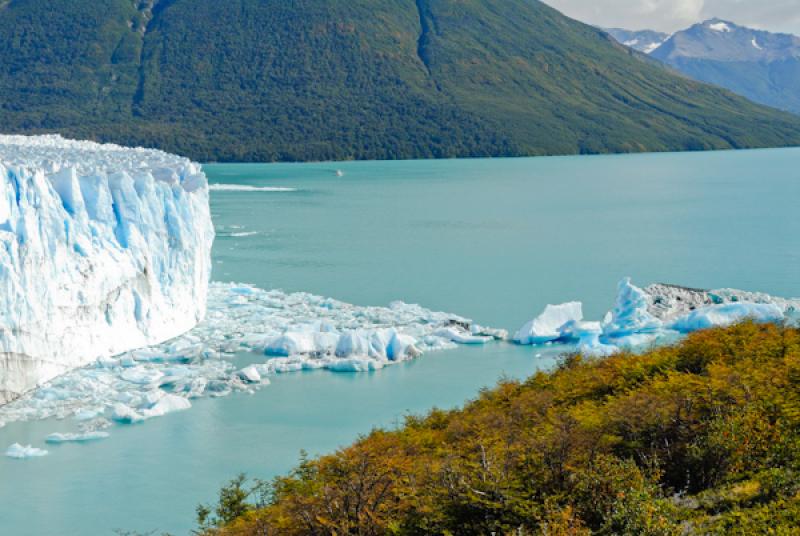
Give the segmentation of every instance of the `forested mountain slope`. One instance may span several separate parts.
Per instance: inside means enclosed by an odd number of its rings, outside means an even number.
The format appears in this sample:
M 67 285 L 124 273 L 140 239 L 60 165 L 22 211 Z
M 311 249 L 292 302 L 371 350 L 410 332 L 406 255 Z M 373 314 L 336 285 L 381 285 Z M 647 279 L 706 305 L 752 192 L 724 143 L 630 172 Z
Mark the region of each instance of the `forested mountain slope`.
M 57 131 L 69 136 L 154 146 L 202 160 L 295 160 L 530 155 L 780 146 L 800 144 L 800 119 L 749 102 L 723 90 L 690 81 L 613 42 L 606 33 L 567 18 L 536 0 L 142 0 L 0 0 L 0 129 L 7 132 Z

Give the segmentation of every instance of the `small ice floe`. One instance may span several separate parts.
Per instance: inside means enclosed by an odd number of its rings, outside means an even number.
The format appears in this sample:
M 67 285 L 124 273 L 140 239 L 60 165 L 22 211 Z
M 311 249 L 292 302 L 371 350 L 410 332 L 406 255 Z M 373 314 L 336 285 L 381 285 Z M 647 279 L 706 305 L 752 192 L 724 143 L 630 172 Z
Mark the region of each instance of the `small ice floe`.
M 238 374 L 241 380 L 247 383 L 251 383 L 256 384 L 266 380 L 267 382 L 269 381 L 262 377 L 257 366 L 249 366 L 239 371 Z
M 191 408 L 191 403 L 187 398 L 171 394 L 165 394 L 160 391 L 153 391 L 146 396 L 143 404 L 141 403 L 135 408 L 121 402 L 114 405 L 113 410 L 112 418 L 119 423 L 131 424 L 141 422 L 154 417 L 160 417 L 172 412 L 185 410 Z
M 23 459 L 35 457 L 40 457 L 48 455 L 48 451 L 43 449 L 37 448 L 30 445 L 24 446 L 18 443 L 15 443 L 7 448 L 5 455 L 8 457 L 18 459 Z
M 80 443 L 85 442 L 101 440 L 109 437 L 109 433 L 101 431 L 89 431 L 91 432 L 75 433 L 53 433 L 46 437 L 45 441 L 48 443 L 59 444 L 61 443 L 76 442 Z
M 557 342 L 575 345 L 579 351 L 587 355 L 607 356 L 622 350 L 633 350 L 671 341 L 693 331 L 720 326 L 727 326 L 746 320 L 763 323 L 780 322 L 800 310 L 800 301 L 773 297 L 766 294 L 727 289 L 707 291 L 671 285 L 655 284 L 642 289 L 632 284 L 629 277 L 619 283 L 614 307 L 606 315 L 602 322 L 587 322 L 582 319 L 581 303 L 577 302 L 547 306 L 544 312 L 521 328 L 513 338 L 518 344 L 547 345 Z
M 230 233 L 229 237 L 240 238 L 245 237 L 254 236 L 259 234 L 258 231 L 242 231 L 240 232 L 236 232 Z

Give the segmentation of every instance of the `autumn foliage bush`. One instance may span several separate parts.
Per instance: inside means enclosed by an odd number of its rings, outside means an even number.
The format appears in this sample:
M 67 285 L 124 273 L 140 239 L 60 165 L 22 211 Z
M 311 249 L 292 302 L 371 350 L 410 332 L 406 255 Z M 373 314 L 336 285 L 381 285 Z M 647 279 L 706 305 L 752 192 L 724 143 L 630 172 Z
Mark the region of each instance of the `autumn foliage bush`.
M 796 534 L 800 520 L 800 331 L 791 327 L 746 323 L 729 328 L 697 332 L 673 347 L 658 348 L 641 355 L 623 353 L 601 360 L 569 355 L 555 372 L 539 373 L 524 382 L 504 381 L 458 411 L 434 411 L 424 417 L 410 417 L 400 430 L 377 430 L 335 454 L 301 462 L 292 473 L 260 488 L 262 500 L 252 504 L 242 499 L 239 517 L 206 522 L 200 531 L 210 535 L 441 535 L 726 534 Z

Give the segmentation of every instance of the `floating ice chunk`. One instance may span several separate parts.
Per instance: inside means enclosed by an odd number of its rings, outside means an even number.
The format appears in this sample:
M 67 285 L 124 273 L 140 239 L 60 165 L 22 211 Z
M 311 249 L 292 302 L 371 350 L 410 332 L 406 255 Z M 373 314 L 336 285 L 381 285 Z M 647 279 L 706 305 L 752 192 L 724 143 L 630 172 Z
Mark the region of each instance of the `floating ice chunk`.
M 114 405 L 113 410 L 112 417 L 115 421 L 123 423 L 130 424 L 144 421 L 145 417 L 132 408 L 122 403 L 118 403 Z
M 160 398 L 150 409 L 142 410 L 142 415 L 146 418 L 159 417 L 172 412 L 186 410 L 192 407 L 190 401 L 185 398 L 176 395 L 168 394 Z
M 662 327 L 662 322 L 648 312 L 649 296 L 641 289 L 632 284 L 630 278 L 625 278 L 618 284 L 618 292 L 615 305 L 604 321 L 603 332 L 603 337 L 620 337 L 635 333 L 658 331 Z
M 543 313 L 523 326 L 514 337 L 515 342 L 524 345 L 542 344 L 546 342 L 558 340 L 568 335 L 575 324 L 583 319 L 582 306 L 581 302 L 570 302 L 558 305 L 547 305 Z
M 737 302 L 710 306 L 698 309 L 676 320 L 671 327 L 676 330 L 684 333 L 719 326 L 728 326 L 749 319 L 760 323 L 773 322 L 781 322 L 784 318 L 784 313 L 781 307 L 775 304 L 760 304 Z
M 33 447 L 30 445 L 24 446 L 18 443 L 13 443 L 6 451 L 5 455 L 12 458 L 21 459 L 46 456 L 49 451 L 42 449 Z
M 260 383 L 262 379 L 260 372 L 256 366 L 250 366 L 243 369 L 238 372 L 239 377 L 244 381 L 250 383 Z
M 85 442 L 94 441 L 108 438 L 111 434 L 101 431 L 89 431 L 91 432 L 77 433 L 55 433 L 48 435 L 45 441 L 48 443 Z

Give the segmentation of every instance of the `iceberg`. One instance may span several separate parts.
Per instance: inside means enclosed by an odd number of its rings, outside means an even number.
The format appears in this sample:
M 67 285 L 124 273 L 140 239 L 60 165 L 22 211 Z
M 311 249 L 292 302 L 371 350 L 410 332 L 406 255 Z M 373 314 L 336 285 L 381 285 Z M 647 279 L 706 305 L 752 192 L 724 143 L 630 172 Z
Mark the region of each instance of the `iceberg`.
M 37 448 L 30 445 L 24 446 L 18 443 L 14 443 L 6 451 L 5 455 L 12 458 L 21 459 L 46 456 L 49 452 L 46 450 Z
M 774 297 L 767 294 L 730 289 L 704 290 L 665 284 L 653 284 L 643 289 L 634 285 L 628 277 L 620 281 L 614 307 L 606 315 L 602 322 L 582 322 L 581 302 L 573 302 L 557 306 L 549 305 L 541 315 L 523 326 L 514 337 L 516 343 L 526 345 L 551 344 L 556 341 L 575 345 L 578 351 L 591 356 L 607 356 L 622 350 L 638 350 L 650 345 L 668 343 L 690 332 L 720 326 L 727 326 L 746 320 L 762 323 L 779 322 L 795 317 L 800 309 L 800 300 Z
M 50 136 L 0 136 L 0 405 L 71 370 L 101 359 L 175 338 L 193 328 L 205 315 L 211 265 L 210 254 L 214 233 L 209 211 L 207 179 L 197 163 L 159 151 L 68 140 Z
M 514 337 L 515 342 L 524 345 L 535 345 L 558 340 L 568 336 L 575 324 L 583 320 L 582 303 L 578 302 L 571 302 L 558 305 L 547 305 L 543 313 L 520 328 Z

